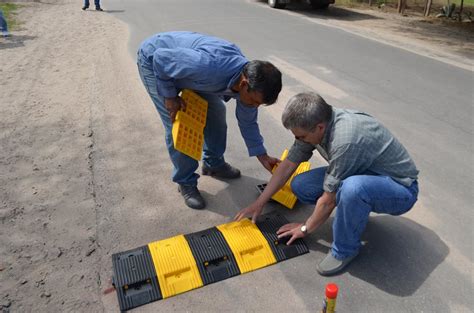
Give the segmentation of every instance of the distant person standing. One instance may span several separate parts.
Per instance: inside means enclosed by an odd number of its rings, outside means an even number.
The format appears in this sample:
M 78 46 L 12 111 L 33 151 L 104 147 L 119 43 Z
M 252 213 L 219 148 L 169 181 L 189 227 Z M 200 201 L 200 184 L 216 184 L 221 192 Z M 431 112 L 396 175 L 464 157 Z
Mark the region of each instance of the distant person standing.
M 2 32 L 2 36 L 5 37 L 11 36 L 10 35 L 8 31 L 8 28 L 7 23 L 2 11 L 0 9 L 0 27 Z
M 103 11 L 103 10 L 100 5 L 100 0 L 94 0 L 95 7 L 97 11 Z M 83 5 L 82 10 L 87 10 L 89 8 L 90 4 L 89 0 L 84 0 L 84 7 Z

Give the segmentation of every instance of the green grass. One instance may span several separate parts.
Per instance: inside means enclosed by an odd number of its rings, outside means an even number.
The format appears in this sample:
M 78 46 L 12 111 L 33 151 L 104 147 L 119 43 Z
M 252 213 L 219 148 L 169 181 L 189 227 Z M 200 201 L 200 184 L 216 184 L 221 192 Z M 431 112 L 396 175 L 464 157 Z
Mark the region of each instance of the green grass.
M 16 17 L 16 10 L 21 7 L 20 5 L 12 3 L 0 3 L 0 10 L 2 10 L 4 16 L 5 16 L 9 30 L 14 30 L 19 26 L 19 22 Z

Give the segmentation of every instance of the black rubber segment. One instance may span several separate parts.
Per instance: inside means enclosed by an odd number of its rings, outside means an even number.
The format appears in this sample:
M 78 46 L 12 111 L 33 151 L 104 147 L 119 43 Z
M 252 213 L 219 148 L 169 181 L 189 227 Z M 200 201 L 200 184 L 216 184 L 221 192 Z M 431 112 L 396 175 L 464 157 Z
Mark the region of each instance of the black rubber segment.
M 204 285 L 206 285 L 232 277 L 241 274 L 232 252 L 220 231 L 215 227 L 195 233 L 185 235 L 185 237 L 188 242 L 200 272 Z
M 268 242 L 278 262 L 279 262 L 304 254 L 309 252 L 308 248 L 302 239 L 298 239 L 294 241 L 290 246 L 286 244 L 290 237 L 285 237 L 278 240 L 276 232 L 279 228 L 285 224 L 289 223 L 287 219 L 283 216 L 277 213 L 269 213 L 271 214 L 262 215 L 258 220 L 256 224 Z
M 154 301 L 162 299 L 162 295 L 159 286 L 156 273 L 148 246 L 141 247 L 112 255 L 114 276 L 113 280 L 117 293 L 120 309 L 122 312 Z

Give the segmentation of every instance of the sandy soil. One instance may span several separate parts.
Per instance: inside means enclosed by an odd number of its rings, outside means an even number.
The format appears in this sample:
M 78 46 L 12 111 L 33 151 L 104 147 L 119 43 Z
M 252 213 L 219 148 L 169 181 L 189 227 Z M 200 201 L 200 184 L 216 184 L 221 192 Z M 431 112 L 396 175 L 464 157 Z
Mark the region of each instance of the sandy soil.
M 99 205 L 96 200 L 93 172 L 94 134 L 93 110 L 104 110 L 110 104 L 118 106 L 129 99 L 119 97 L 123 89 L 136 88 L 136 95 L 145 95 L 137 77 L 135 65 L 126 49 L 128 31 L 126 26 L 107 13 L 82 12 L 77 2 L 63 0 L 53 4 L 31 3 L 21 10 L 19 16 L 24 23 L 19 31 L 13 31 L 13 37 L 0 40 L 0 147 L 0 310 L 16 312 L 102 311 L 101 290 L 103 283 L 99 273 L 101 248 L 97 232 Z M 142 98 L 129 101 L 147 103 Z
M 102 207 L 103 199 L 98 199 L 97 190 L 106 195 L 113 184 L 104 177 L 97 177 L 94 169 L 107 166 L 119 173 L 121 168 L 135 166 L 129 155 L 157 154 L 156 150 L 148 151 L 144 135 L 151 130 L 157 134 L 162 131 L 154 116 L 152 123 L 145 115 L 154 113 L 136 72 L 135 65 L 127 50 L 128 30 L 125 24 L 106 13 L 82 12 L 75 0 L 50 0 L 50 3 L 30 3 L 20 11 L 19 18 L 24 22 L 20 30 L 13 31 L 13 37 L 0 40 L 0 288 L 0 308 L 5 312 L 102 311 L 117 307 L 115 296 L 104 297 L 103 292 L 109 286 L 110 268 L 110 254 L 126 236 L 109 230 L 108 225 L 115 222 L 107 210 L 117 209 L 118 218 L 122 212 L 113 203 L 126 202 L 125 197 L 110 199 L 108 208 Z M 440 51 L 445 52 L 442 57 L 469 65 L 474 52 L 472 38 L 466 37 L 465 33 L 452 37 L 427 41 L 423 28 L 411 27 L 407 20 L 378 13 L 378 18 L 352 21 L 349 17 L 339 18 L 335 10 L 334 23 L 350 23 L 353 28 L 370 36 L 376 22 L 380 29 L 375 36 L 394 42 L 401 41 L 412 49 L 419 47 L 435 56 Z M 122 147 L 130 150 L 119 150 L 113 141 L 114 131 L 120 134 Z M 140 198 L 140 185 L 122 185 Z M 100 144 L 108 148 L 107 153 L 102 153 L 95 147 Z M 118 156 L 111 165 L 106 156 Z M 438 32 L 446 35 L 448 31 L 441 27 Z M 133 183 L 147 177 L 134 177 Z M 396 25 L 399 29 L 397 35 L 392 33 Z M 358 11 L 353 14 L 370 14 Z

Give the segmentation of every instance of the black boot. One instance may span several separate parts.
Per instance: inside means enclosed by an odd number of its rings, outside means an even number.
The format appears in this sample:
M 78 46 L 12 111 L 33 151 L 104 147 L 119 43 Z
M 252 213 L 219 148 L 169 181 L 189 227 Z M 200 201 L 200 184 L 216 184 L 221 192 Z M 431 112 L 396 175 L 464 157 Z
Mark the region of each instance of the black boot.
M 88 6 L 84 6 L 83 5 L 82 10 L 86 10 L 90 7 Z
M 212 176 L 218 178 L 229 179 L 233 179 L 237 178 L 241 176 L 240 170 L 231 166 L 230 164 L 226 163 L 222 165 L 217 167 L 208 167 L 205 165 L 202 166 L 202 174 Z
M 183 185 L 179 185 L 178 190 L 182 195 L 184 199 L 187 206 L 193 209 L 199 209 L 197 210 L 203 209 L 206 205 L 205 200 L 204 200 L 196 186 Z
M 104 10 L 100 7 L 96 7 L 96 11 L 102 11 Z

